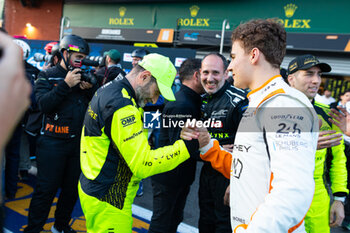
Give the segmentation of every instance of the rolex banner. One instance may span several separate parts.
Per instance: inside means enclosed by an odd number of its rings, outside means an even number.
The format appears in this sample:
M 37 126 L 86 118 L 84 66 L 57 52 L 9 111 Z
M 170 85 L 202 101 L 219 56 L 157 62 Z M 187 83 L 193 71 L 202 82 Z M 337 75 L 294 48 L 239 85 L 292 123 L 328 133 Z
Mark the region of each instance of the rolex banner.
M 189 3 L 183 1 L 143 3 L 116 2 L 112 3 L 86 3 L 82 4 L 65 2 L 63 15 L 69 19 L 70 27 L 64 29 L 64 34 L 76 34 L 88 39 L 97 40 L 129 41 L 138 42 L 165 43 L 177 45 L 185 44 L 198 45 L 220 46 L 222 42 L 224 46 L 229 46 L 231 33 L 241 22 L 256 18 L 272 18 L 283 25 L 288 33 L 287 42 L 289 49 L 306 49 L 330 51 L 350 51 L 350 15 L 347 11 L 350 7 L 350 0 L 334 0 L 331 5 L 328 0 L 319 0 L 316 7 L 314 1 L 290 0 L 278 0 L 262 1 L 258 0 L 242 1 L 232 1 L 224 0 L 208 1 L 193 2 Z M 224 39 L 220 38 L 224 30 Z
M 156 3 L 116 3 L 90 4 L 66 3 L 64 6 L 63 15 L 69 18 L 72 27 L 106 28 L 152 29 L 195 30 L 208 30 L 221 31 L 225 18 L 227 23 L 224 28 L 227 30 L 232 30 L 243 21 L 245 21 L 255 18 L 274 18 L 286 27 L 287 32 L 298 33 L 333 33 L 350 34 L 350 29 L 349 25 L 350 19 L 348 12 L 350 8 L 350 1 L 346 0 L 335 0 L 330 4 L 327 0 L 311 1 L 293 0 L 278 0 L 262 1 L 258 0 L 240 1 L 216 0 L 218 1 L 202 1 L 195 3 L 174 2 Z

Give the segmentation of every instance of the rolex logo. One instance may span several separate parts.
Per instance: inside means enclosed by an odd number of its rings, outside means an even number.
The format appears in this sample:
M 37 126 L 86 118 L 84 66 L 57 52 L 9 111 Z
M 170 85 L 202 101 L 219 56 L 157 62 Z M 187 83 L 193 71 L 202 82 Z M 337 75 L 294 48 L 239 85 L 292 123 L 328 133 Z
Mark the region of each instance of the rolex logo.
M 286 17 L 289 18 L 293 16 L 295 12 L 298 7 L 294 4 L 286 4 L 288 5 L 284 6 L 285 14 Z
M 119 13 L 120 17 L 124 17 L 125 14 L 127 9 L 124 7 L 120 7 L 119 9 Z
M 200 8 L 196 5 L 194 5 L 189 8 L 190 9 L 191 17 L 196 17 Z

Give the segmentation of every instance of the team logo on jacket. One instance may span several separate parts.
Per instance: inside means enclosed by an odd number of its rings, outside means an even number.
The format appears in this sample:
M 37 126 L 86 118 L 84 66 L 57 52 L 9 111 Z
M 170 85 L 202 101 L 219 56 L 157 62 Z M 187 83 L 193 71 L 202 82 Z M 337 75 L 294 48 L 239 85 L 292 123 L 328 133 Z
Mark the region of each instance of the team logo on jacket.
M 121 119 L 121 122 L 124 128 L 125 127 L 131 125 L 135 123 L 135 117 L 136 116 L 132 115 Z
M 227 115 L 228 110 L 222 109 L 218 111 L 213 111 L 211 115 L 212 118 L 217 118 L 226 117 Z

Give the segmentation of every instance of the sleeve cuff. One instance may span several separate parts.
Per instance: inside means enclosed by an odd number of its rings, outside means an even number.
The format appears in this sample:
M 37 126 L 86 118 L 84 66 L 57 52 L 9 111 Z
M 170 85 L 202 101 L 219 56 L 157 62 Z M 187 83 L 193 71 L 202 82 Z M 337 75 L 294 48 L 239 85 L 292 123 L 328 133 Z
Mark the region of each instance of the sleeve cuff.
M 194 139 L 190 140 L 183 140 L 189 153 L 191 157 L 195 157 L 194 156 L 198 150 L 199 146 L 199 144 L 198 140 Z
M 337 192 L 333 193 L 333 196 L 336 197 L 346 197 L 347 195 L 347 193 L 345 192 Z
M 209 143 L 205 146 L 201 148 L 199 148 L 200 154 L 204 154 L 210 149 L 213 147 L 213 143 L 215 139 L 211 139 Z

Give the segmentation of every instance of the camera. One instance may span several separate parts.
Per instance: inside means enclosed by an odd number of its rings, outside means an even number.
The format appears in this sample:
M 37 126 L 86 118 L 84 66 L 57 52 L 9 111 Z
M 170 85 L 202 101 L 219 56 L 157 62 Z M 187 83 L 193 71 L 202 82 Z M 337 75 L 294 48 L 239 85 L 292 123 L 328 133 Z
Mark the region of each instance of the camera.
M 105 62 L 105 57 L 97 56 L 88 56 L 83 60 L 90 60 L 88 61 L 98 62 L 94 64 L 97 64 L 98 63 L 97 67 L 98 66 L 103 66 Z M 96 65 L 91 65 L 94 66 L 96 67 Z
M 34 56 L 34 60 L 37 62 L 43 62 L 43 61 L 47 63 L 51 60 L 52 56 L 53 55 L 46 55 L 39 53 L 35 53 Z
M 96 79 L 95 75 L 88 70 L 82 70 L 76 73 L 82 74 L 81 75 L 81 81 L 83 81 L 91 83 L 93 85 L 95 85 L 97 83 L 97 79 Z
M 100 65 L 99 61 L 98 61 L 87 59 L 86 58 L 81 61 L 81 65 L 90 66 L 96 67 Z
M 84 69 L 80 70 L 82 71 L 76 72 L 80 74 L 81 74 L 81 81 L 89 82 L 90 83 L 94 85 L 97 83 L 97 80 L 95 76 L 92 72 L 93 72 L 92 70 Z M 82 60 L 75 60 L 75 63 L 80 63 L 80 67 L 85 66 L 97 66 L 100 64 L 96 61 L 93 61 L 88 59 L 84 59 Z

